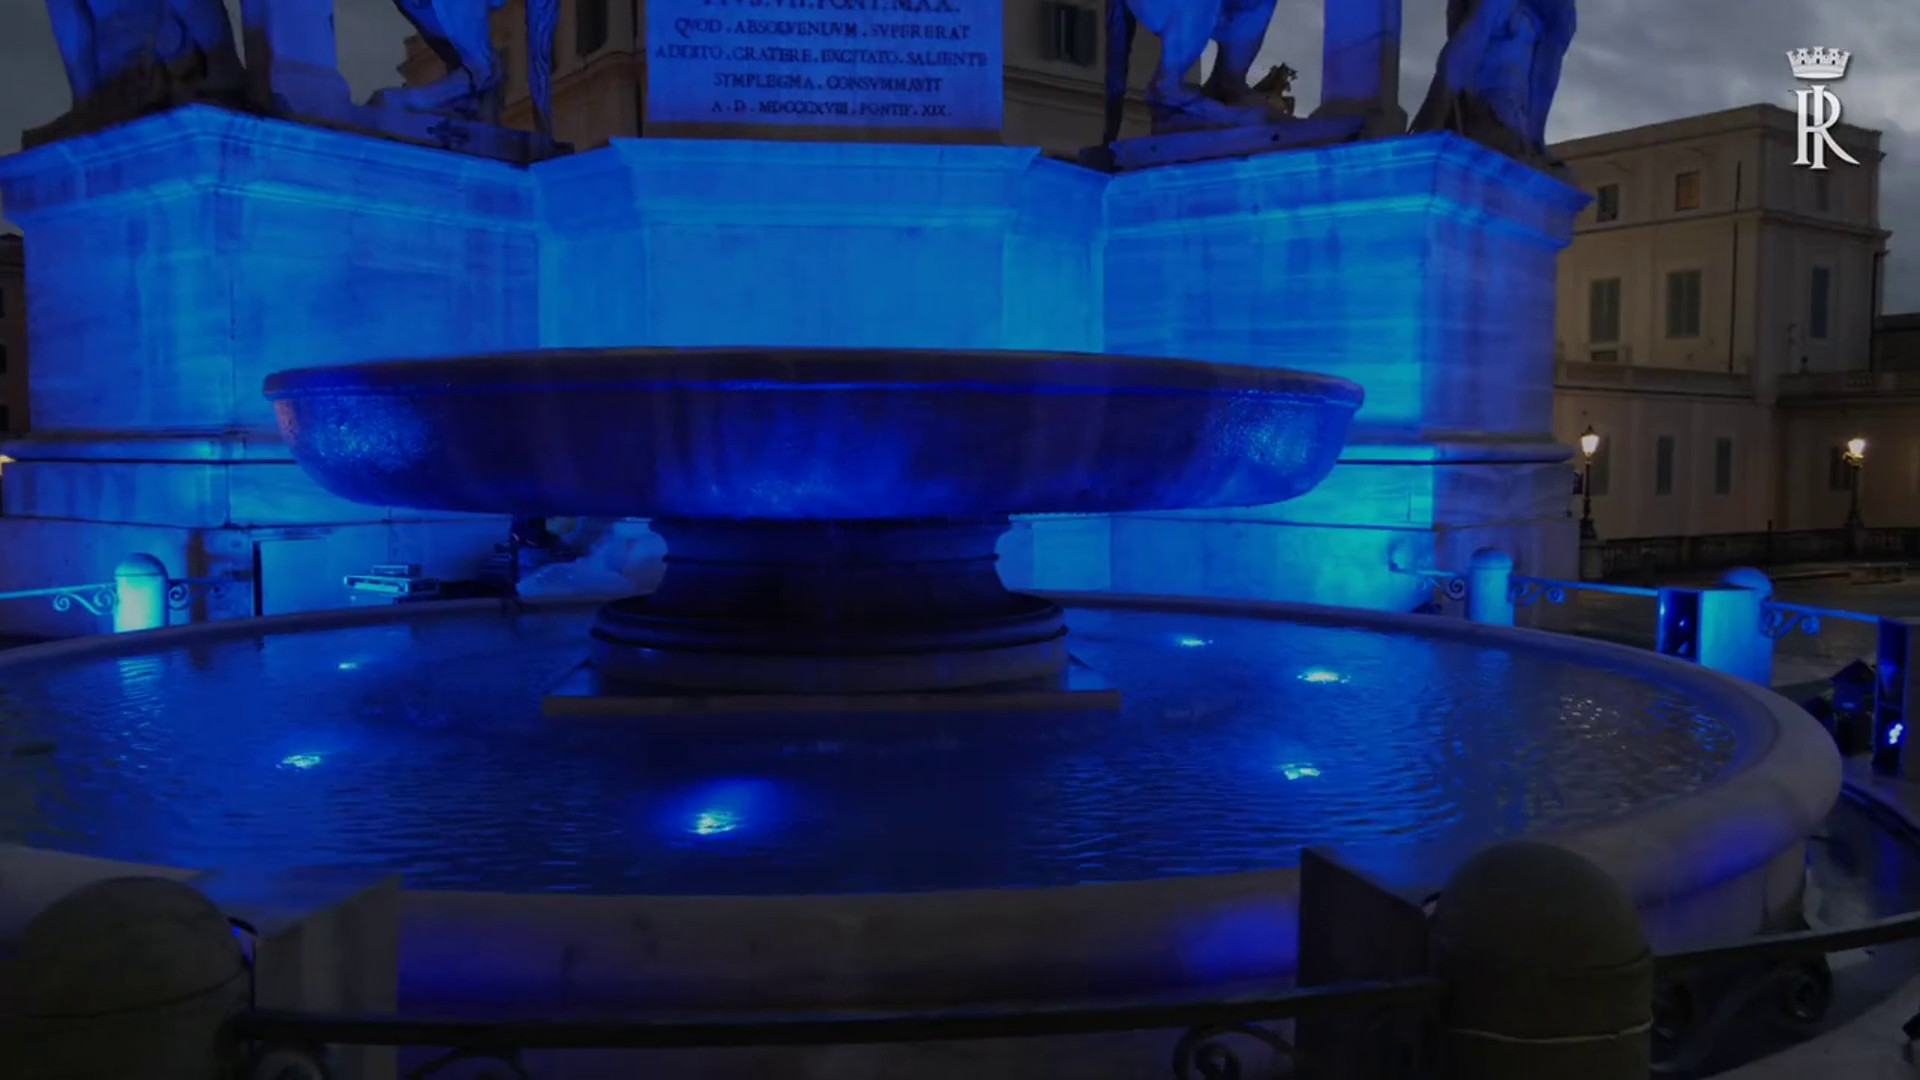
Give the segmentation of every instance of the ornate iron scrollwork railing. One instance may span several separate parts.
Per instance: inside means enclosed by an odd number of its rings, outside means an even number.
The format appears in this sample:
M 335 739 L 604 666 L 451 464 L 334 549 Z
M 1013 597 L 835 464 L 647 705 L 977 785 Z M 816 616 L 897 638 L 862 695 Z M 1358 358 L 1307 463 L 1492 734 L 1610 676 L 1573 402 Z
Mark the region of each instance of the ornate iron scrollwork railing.
M 1390 572 L 1414 577 L 1427 594 L 1438 593 L 1453 601 L 1465 601 L 1469 590 L 1469 584 L 1465 576 L 1448 571 L 1432 569 L 1411 569 L 1389 564 Z
M 1797 631 L 1809 636 L 1818 635 L 1827 622 L 1838 621 L 1873 624 L 1878 621 L 1876 616 L 1836 609 L 1830 609 L 1772 601 L 1762 604 L 1762 633 L 1770 639 L 1777 640 Z
M 178 611 L 187 609 L 198 599 L 221 596 L 229 582 L 228 578 L 184 578 L 169 580 L 166 591 L 166 601 L 169 610 Z
M 47 598 L 56 612 L 64 613 L 78 607 L 90 614 L 97 616 L 111 614 L 116 607 L 118 600 L 116 584 L 110 582 L 64 586 L 0 593 L 0 600 Z

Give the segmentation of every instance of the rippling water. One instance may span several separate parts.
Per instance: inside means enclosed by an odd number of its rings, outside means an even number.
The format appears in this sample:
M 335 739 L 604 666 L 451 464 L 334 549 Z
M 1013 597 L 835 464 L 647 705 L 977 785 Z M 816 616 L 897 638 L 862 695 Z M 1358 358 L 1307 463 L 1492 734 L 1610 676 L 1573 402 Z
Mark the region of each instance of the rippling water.
M 538 699 L 582 657 L 587 613 L 445 617 L 173 649 L 149 655 L 7 671 L 1 696 L 0 838 L 119 858 L 192 866 L 361 865 L 400 871 L 412 887 L 658 893 L 825 892 L 1048 885 L 1289 866 L 1305 844 L 1461 843 L 1602 817 L 1699 787 L 1734 753 L 1734 734 L 1679 691 L 1630 682 L 1618 672 L 1457 642 L 1227 617 L 1080 611 L 1072 614 L 1076 654 L 1122 689 L 1127 703 L 1117 716 L 904 716 L 892 734 L 847 735 L 816 719 L 807 737 L 650 738 L 622 721 L 544 719 Z

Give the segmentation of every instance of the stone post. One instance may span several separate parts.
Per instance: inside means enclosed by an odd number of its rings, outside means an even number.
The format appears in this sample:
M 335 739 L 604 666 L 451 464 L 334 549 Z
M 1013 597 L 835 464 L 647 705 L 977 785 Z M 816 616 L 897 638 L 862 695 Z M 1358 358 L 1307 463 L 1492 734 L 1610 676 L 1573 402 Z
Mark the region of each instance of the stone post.
M 1774 640 L 1765 633 L 1765 606 L 1773 597 L 1773 583 L 1765 573 L 1754 567 L 1732 568 L 1721 575 L 1720 584 L 1730 590 L 1744 590 L 1746 595 L 1725 600 L 1717 615 L 1709 613 L 1707 628 L 1719 662 L 1706 664 L 1766 687 L 1772 686 L 1774 662 Z
M 1436 972 L 1447 988 L 1441 1019 L 1441 1077 L 1448 1080 L 1644 1080 L 1651 1068 L 1652 958 L 1639 917 L 1627 894 L 1603 871 L 1578 854 L 1540 842 L 1511 841 L 1483 851 L 1460 866 L 1444 886 L 1435 909 L 1432 934 Z
M 1402 0 L 1341 0 L 1325 5 L 1321 102 L 1313 116 L 1365 116 L 1365 136 L 1400 135 L 1407 131 L 1408 118 L 1399 101 Z
M 333 0 L 242 0 L 242 19 L 250 97 L 256 106 L 271 115 L 295 117 L 337 117 L 351 105 L 350 89 L 338 69 Z
M 125 558 L 115 569 L 115 603 L 113 611 L 113 628 L 115 633 L 155 629 L 167 626 L 169 609 L 167 600 L 168 576 L 164 565 L 151 555 L 137 554 Z
M 1511 593 L 1513 559 L 1505 551 L 1483 547 L 1471 556 L 1468 573 L 1467 617 L 1471 622 L 1512 627 L 1515 620 L 1515 606 Z
M 1872 769 L 1879 776 L 1905 777 L 1905 753 L 1911 734 L 1907 721 L 1912 718 L 1912 703 L 1920 692 L 1920 620 L 1905 618 L 1883 618 L 1879 620 L 1874 707 L 1874 746 L 1871 758 Z
M 21 992 L 17 1045 L 11 1052 L 8 1074 L 27 1080 L 76 1080 L 83 1077 L 140 1077 L 144 1080 L 192 1080 L 237 1075 L 243 1048 L 227 1031 L 230 1019 L 247 1006 L 248 984 L 242 953 L 221 910 L 187 885 L 158 878 L 128 877 L 85 885 L 47 907 L 22 931 L 17 950 Z

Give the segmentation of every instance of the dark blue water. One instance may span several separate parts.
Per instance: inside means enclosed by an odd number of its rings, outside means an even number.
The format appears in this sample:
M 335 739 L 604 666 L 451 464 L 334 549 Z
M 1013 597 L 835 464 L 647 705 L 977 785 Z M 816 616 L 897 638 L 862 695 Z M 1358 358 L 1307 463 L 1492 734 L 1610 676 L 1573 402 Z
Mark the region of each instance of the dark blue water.
M 1462 842 L 1596 819 L 1697 788 L 1733 754 L 1733 734 L 1680 692 L 1630 682 L 1619 672 L 1460 643 L 1237 618 L 1081 611 L 1072 615 L 1076 653 L 1127 695 L 1118 715 L 902 716 L 889 734 L 846 735 L 832 717 L 801 720 L 783 737 L 647 738 L 633 722 L 544 719 L 539 700 L 583 655 L 586 612 L 447 617 L 215 644 L 7 673 L 0 691 L 0 748 L 42 743 L 41 752 L 0 759 L 0 839 L 188 867 L 353 864 L 400 871 L 412 887 L 658 893 L 824 892 L 1053 885 L 1289 866 L 1303 844 Z

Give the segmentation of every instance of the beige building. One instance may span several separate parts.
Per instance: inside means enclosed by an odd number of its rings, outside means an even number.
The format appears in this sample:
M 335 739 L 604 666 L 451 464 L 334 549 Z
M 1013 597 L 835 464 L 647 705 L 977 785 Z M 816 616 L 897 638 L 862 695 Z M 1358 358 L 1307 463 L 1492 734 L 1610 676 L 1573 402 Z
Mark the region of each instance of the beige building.
M 21 434 L 29 430 L 24 239 L 17 233 L 0 234 L 0 436 Z
M 1103 7 L 1096 1 L 1007 0 L 1004 21 L 1004 141 L 1013 145 L 1035 145 L 1055 156 L 1070 157 L 1099 141 L 1103 111 L 1102 84 L 1104 57 Z M 580 150 L 593 149 L 613 138 L 641 135 L 646 77 L 643 0 L 561 0 L 554 47 L 553 108 L 556 139 Z M 493 15 L 494 39 L 506 69 L 504 121 L 525 131 L 533 128 L 528 82 L 524 0 L 507 0 Z M 407 85 L 419 85 L 443 76 L 445 67 L 418 36 L 413 36 L 399 70 Z M 1143 31 L 1131 65 L 1136 89 L 1156 59 L 1157 47 Z M 1135 92 L 1127 134 L 1145 133 L 1148 118 Z
M 1602 540 L 1840 527 L 1846 517 L 1850 471 L 1837 455 L 1851 436 L 1870 440 L 1861 496 L 1868 525 L 1919 525 L 1920 413 L 1878 395 L 1889 376 L 1872 372 L 1887 233 L 1879 227 L 1879 133 L 1842 125 L 1833 131 L 1859 166 L 1838 162 L 1822 173 L 1795 166 L 1796 117 L 1773 105 L 1756 105 L 1561 143 L 1555 148 L 1593 198 L 1559 263 L 1555 435 L 1573 445 L 1589 426 L 1603 438 L 1593 468 L 1594 520 Z

